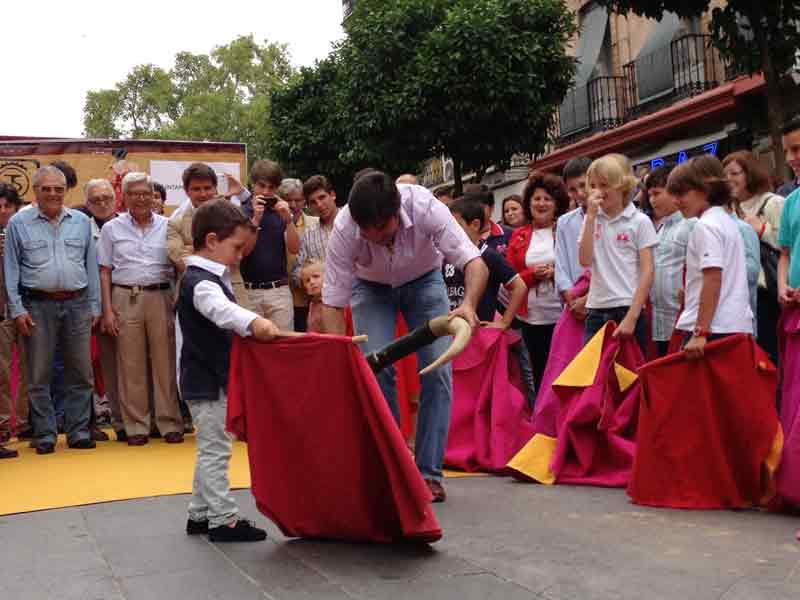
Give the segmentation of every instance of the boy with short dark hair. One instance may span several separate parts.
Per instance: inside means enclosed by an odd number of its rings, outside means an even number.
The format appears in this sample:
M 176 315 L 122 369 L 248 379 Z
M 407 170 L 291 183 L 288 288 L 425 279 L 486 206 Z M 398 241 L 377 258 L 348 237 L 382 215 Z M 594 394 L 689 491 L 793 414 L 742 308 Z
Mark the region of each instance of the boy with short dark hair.
M 240 262 L 250 236 L 248 220 L 239 209 L 223 199 L 215 199 L 202 204 L 193 216 L 192 233 L 195 253 L 186 259 L 187 268 L 181 281 L 177 309 L 183 334 L 183 343 L 180 359 L 180 380 L 181 396 L 190 406 L 196 428 L 197 457 L 192 496 L 188 510 L 187 535 L 208 534 L 211 542 L 259 541 L 266 538 L 266 533 L 249 522 L 238 517 L 238 507 L 230 492 L 228 470 L 231 453 L 231 438 L 225 430 L 227 407 L 227 384 L 233 333 L 245 337 L 252 336 L 261 341 L 273 340 L 278 331 L 273 323 L 237 305 L 232 289 L 230 270 Z
M 482 204 L 476 200 L 462 197 L 450 204 L 451 213 L 470 239 L 481 251 L 481 256 L 488 268 L 489 274 L 487 285 L 476 311 L 480 321 L 496 328 L 509 329 L 526 295 L 527 287 L 515 270 L 500 253 L 491 248 L 481 237 L 485 222 L 485 212 Z M 452 264 L 444 262 L 443 270 L 452 311 L 463 301 L 464 291 L 464 283 L 463 274 Z M 511 293 L 508 305 L 501 320 L 495 322 L 498 300 L 498 292 L 501 286 L 506 287 Z

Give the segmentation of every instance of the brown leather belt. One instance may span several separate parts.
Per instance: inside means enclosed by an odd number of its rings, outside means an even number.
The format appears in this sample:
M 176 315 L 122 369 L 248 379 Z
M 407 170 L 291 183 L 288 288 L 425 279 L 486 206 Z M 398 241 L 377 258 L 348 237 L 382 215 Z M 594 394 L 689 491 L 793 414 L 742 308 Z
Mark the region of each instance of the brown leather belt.
M 57 291 L 47 291 L 28 288 L 22 288 L 22 295 L 31 299 L 38 300 L 64 301 L 73 299 L 78 297 L 85 293 L 86 289 Z
M 135 291 L 148 291 L 165 290 L 170 289 L 171 285 L 170 283 L 162 283 L 146 285 L 128 285 L 113 283 L 113 286 Z
M 245 282 L 245 289 L 274 289 L 286 286 L 290 283 L 288 279 L 282 279 L 269 282 L 252 282 Z

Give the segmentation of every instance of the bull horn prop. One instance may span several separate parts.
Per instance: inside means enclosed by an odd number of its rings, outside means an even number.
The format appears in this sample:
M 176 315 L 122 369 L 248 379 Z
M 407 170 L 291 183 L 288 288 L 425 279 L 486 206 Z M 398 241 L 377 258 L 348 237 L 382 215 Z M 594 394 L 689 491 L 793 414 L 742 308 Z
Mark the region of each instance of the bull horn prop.
M 459 317 L 449 319 L 447 315 L 437 317 L 380 350 L 369 354 L 366 359 L 374 373 L 378 374 L 382 370 L 423 347 L 432 343 L 438 338 L 448 335 L 454 336 L 451 346 L 435 361 L 419 373 L 420 377 L 451 361 L 465 349 L 471 338 L 472 330 L 467 321 Z

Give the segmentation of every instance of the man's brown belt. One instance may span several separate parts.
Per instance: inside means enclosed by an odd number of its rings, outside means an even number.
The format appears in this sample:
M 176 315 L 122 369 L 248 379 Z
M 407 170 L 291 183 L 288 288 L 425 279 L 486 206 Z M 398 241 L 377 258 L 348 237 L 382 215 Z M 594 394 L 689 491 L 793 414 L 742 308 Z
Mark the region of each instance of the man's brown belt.
M 147 285 L 128 285 L 113 283 L 113 286 L 135 291 L 150 291 L 163 290 L 170 289 L 171 286 L 170 283 L 162 283 Z
M 78 290 L 50 291 L 39 290 L 30 288 L 21 288 L 22 295 L 33 300 L 43 300 L 64 301 L 76 298 L 83 294 L 86 290 L 86 288 L 82 288 Z

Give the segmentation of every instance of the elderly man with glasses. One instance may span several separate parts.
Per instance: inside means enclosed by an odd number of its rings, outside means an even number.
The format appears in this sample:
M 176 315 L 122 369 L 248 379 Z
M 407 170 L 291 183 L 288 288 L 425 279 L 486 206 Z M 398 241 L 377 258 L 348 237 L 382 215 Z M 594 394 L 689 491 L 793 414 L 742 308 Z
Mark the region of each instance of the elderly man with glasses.
M 4 271 L 9 310 L 19 333 L 26 338 L 30 400 L 30 417 L 35 432 L 34 445 L 38 454 L 48 454 L 54 451 L 57 438 L 56 420 L 50 389 L 53 360 L 57 342 L 60 347 L 65 365 L 65 427 L 69 448 L 87 449 L 96 447 L 89 431 L 93 381 L 90 349 L 91 330 L 101 315 L 97 258 L 89 220 L 83 213 L 65 207 L 66 181 L 64 174 L 56 167 L 46 166 L 37 170 L 32 180 L 37 207 L 16 214 L 9 222 L 6 232 Z
M 116 365 L 117 369 L 119 402 L 128 444 L 138 446 L 148 443 L 152 417 L 148 405 L 148 361 L 153 382 L 153 410 L 156 427 L 167 443 L 183 443 L 183 424 L 177 399 L 175 360 L 174 318 L 172 309 L 174 269 L 167 255 L 167 218 L 152 212 L 153 183 L 146 173 L 131 172 L 124 177 L 122 183 L 123 198 L 127 212 L 110 221 L 102 228 L 98 249 L 103 306 L 103 330 L 117 340 Z

